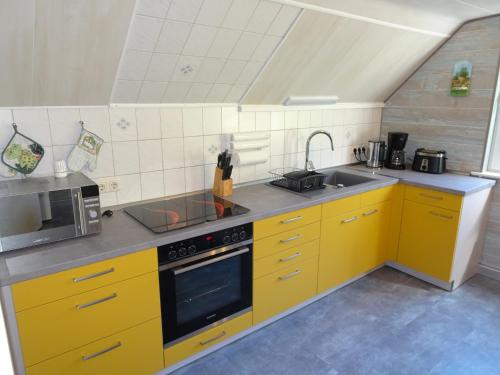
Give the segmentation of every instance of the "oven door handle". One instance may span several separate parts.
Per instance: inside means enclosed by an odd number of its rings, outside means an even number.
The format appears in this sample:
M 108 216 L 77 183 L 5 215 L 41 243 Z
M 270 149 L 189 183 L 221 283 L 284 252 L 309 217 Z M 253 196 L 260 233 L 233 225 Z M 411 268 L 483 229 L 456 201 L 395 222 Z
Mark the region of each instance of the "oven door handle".
M 203 262 L 180 268 L 173 270 L 174 275 L 178 275 L 198 268 L 211 264 L 240 255 L 246 253 L 247 253 L 251 250 L 248 246 L 237 251 L 227 254 L 213 258 Z

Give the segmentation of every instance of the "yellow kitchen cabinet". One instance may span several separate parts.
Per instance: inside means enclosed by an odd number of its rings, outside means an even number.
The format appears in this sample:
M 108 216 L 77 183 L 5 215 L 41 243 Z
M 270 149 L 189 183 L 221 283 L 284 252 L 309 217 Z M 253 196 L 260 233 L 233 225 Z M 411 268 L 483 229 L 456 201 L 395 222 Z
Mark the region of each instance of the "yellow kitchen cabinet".
M 273 273 L 285 268 L 293 266 L 307 259 L 315 257 L 317 258 L 319 253 L 319 239 L 279 252 L 263 258 L 257 259 L 254 261 L 253 274 L 253 278 L 256 279 L 271 273 Z
M 257 324 L 278 314 L 302 302 L 315 296 L 317 287 L 317 279 L 318 261 L 317 257 L 314 257 L 287 268 L 283 269 L 271 274 L 254 280 L 253 313 L 253 323 Z
M 316 222 L 311 224 L 291 230 L 279 233 L 269 237 L 255 241 L 253 255 L 254 259 L 259 259 L 282 251 L 294 247 L 310 242 L 320 237 L 320 222 Z
M 374 205 L 368 206 L 362 209 L 360 217 L 360 232 L 357 236 L 361 236 L 361 242 L 359 250 L 359 273 L 364 273 L 384 263 L 388 256 L 390 212 L 391 202 L 385 202 Z
M 39 306 L 22 311 L 16 314 L 19 333 L 25 364 L 29 366 L 87 344 L 91 342 L 154 318 L 160 316 L 160 302 L 157 271 L 127 280 L 73 296 L 68 297 Z M 162 327 L 158 325 L 158 331 Z
M 16 312 L 32 307 L 73 295 L 96 289 L 105 285 L 114 283 L 140 275 L 157 270 L 158 266 L 156 248 L 153 248 L 131 254 L 103 261 L 98 262 L 30 280 L 14 284 L 12 290 Z
M 320 251 L 318 273 L 318 293 L 321 293 L 338 285 L 343 283 L 356 276 L 361 271 L 361 255 L 362 237 L 360 221 L 362 210 L 358 209 L 322 221 L 321 228 L 321 233 Z
M 156 373 L 164 367 L 163 352 L 163 347 L 160 318 L 156 318 L 118 333 L 99 340 L 92 343 L 29 367 L 25 370 L 27 375 L 56 375 L 60 374 L 83 375 L 111 374 L 130 375 L 151 375 Z
M 361 198 L 361 202 L 368 203 L 382 201 L 382 203 L 368 205 L 331 217 L 327 211 L 331 211 L 332 203 L 336 203 L 336 207 L 341 207 L 344 211 L 350 207 L 359 207 L 358 202 L 349 198 L 330 203 L 324 204 L 322 214 L 320 252 L 318 274 L 318 293 L 322 293 L 378 266 L 386 261 L 390 244 L 388 238 L 391 213 L 391 190 L 386 188 L 371 192 L 366 196 Z
M 455 246 L 460 214 L 459 212 L 429 205 L 406 200 L 404 204 L 399 246 L 398 262 L 414 270 L 447 282 L 451 282 L 451 275 L 455 251 Z
M 232 336 L 251 327 L 252 325 L 252 312 L 248 312 L 236 317 L 194 336 L 180 342 L 164 350 L 164 356 L 165 366 L 167 367 L 196 354 L 197 353 L 219 343 Z
M 254 223 L 254 240 L 258 240 L 281 232 L 288 231 L 319 221 L 321 217 L 321 209 L 320 205 L 318 205 L 287 213 L 260 220 Z

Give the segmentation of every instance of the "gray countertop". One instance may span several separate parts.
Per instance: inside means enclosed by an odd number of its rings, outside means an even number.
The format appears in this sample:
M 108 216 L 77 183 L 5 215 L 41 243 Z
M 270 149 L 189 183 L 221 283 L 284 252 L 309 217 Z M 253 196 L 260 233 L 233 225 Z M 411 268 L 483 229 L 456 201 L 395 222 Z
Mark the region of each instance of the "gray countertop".
M 495 182 L 491 180 L 448 174 L 435 176 L 409 171 L 384 171 L 370 175 L 374 180 L 360 185 L 338 189 L 329 186 L 319 191 L 302 194 L 295 193 L 263 183 L 259 183 L 236 188 L 229 200 L 251 209 L 249 213 L 243 215 L 203 224 L 184 229 L 162 234 L 154 234 L 120 209 L 116 210 L 112 218 L 103 218 L 103 228 L 100 234 L 22 250 L 0 253 L 0 286 L 3 286 L 83 265 L 174 242 L 207 233 L 255 221 L 263 218 L 338 199 L 402 182 L 441 190 L 463 195 L 493 186 Z M 349 173 L 366 175 L 366 168 L 335 168 Z

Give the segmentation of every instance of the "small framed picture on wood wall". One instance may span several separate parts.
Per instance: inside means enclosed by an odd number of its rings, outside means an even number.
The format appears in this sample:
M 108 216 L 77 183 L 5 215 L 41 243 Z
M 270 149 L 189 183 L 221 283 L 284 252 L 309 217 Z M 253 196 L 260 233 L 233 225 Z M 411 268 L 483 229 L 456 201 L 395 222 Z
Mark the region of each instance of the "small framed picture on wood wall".
M 470 88 L 471 84 L 472 64 L 470 61 L 463 60 L 455 63 L 452 74 L 452 79 L 450 95 L 456 97 L 464 97 L 469 95 Z

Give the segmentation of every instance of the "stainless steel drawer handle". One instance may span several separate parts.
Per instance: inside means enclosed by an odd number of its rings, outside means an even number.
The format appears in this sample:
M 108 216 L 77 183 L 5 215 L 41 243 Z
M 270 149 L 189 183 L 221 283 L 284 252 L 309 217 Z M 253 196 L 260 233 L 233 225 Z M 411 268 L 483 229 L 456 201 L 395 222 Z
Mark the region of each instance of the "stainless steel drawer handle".
M 282 224 L 286 224 L 301 220 L 303 219 L 303 216 L 296 216 L 298 217 L 289 218 L 291 219 L 286 219 L 281 221 Z
M 355 216 L 351 217 L 352 218 L 342 220 L 341 223 L 343 223 L 343 224 L 352 222 L 358 219 L 358 217 L 356 216 Z
M 302 237 L 300 236 L 302 235 L 298 234 L 294 236 L 289 238 L 280 240 L 281 243 L 287 243 L 298 239 Z
M 285 262 L 290 261 L 300 256 L 301 254 L 302 253 L 298 252 L 294 254 L 284 258 L 280 258 L 279 261 L 281 262 Z
M 89 360 L 104 354 L 114 350 L 122 346 L 122 344 L 121 342 L 117 342 L 117 343 L 110 347 L 97 352 L 86 356 L 82 356 L 82 360 L 85 361 Z
M 81 277 L 75 278 L 73 278 L 73 282 L 77 283 L 105 275 L 111 273 L 115 271 L 115 270 L 112 266 L 112 268 L 99 272 L 89 275 Z
M 297 270 L 293 272 L 284 276 L 280 276 L 279 279 L 280 280 L 284 281 L 285 280 L 289 279 L 300 274 L 301 272 L 301 270 Z
M 370 216 L 377 213 L 378 211 L 379 210 L 376 209 L 363 213 L 363 216 Z
M 436 196 L 428 194 L 422 193 L 420 193 L 420 197 L 421 195 L 422 197 L 436 200 L 442 200 L 445 198 L 441 196 Z
M 204 341 L 200 341 L 200 345 L 202 345 L 203 346 L 215 341 L 225 336 L 226 335 L 226 331 L 222 331 L 221 333 L 214 337 L 206 340 Z
M 442 214 L 437 212 L 431 211 L 429 211 L 429 215 L 430 214 L 437 217 L 448 220 L 452 220 L 453 218 L 453 216 L 447 215 Z
M 114 293 L 111 295 L 106 297 L 90 302 L 83 304 L 76 305 L 76 309 L 79 310 L 84 309 L 91 306 L 105 302 L 113 299 L 117 297 L 117 295 L 118 294 Z

